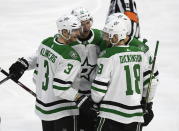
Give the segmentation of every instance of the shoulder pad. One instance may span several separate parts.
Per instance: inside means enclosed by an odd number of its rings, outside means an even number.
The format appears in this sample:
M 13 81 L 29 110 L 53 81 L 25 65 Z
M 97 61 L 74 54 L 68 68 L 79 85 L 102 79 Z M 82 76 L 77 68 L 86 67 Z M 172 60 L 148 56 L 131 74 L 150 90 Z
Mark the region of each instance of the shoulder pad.
M 49 37 L 45 39 L 42 41 L 43 44 L 50 40 L 53 40 L 53 37 Z
M 119 53 L 132 52 L 142 52 L 140 48 L 132 46 L 128 46 L 130 47 L 114 47 L 108 48 L 101 53 L 100 56 L 100 57 L 107 58 L 108 58 L 114 55 Z
M 94 44 L 99 45 L 103 39 L 102 38 L 102 31 L 98 29 L 92 29 L 94 33 L 94 39 L 92 43 L 96 43 Z
M 144 52 L 145 54 L 149 49 L 149 48 L 144 42 L 146 41 L 143 42 L 135 38 L 133 38 L 133 39 L 129 44 L 130 46 L 134 46 L 140 48 L 140 50 Z
M 71 46 L 67 45 L 65 45 L 64 48 L 62 55 L 65 59 L 79 60 L 77 61 L 81 62 L 81 59 L 79 55 Z

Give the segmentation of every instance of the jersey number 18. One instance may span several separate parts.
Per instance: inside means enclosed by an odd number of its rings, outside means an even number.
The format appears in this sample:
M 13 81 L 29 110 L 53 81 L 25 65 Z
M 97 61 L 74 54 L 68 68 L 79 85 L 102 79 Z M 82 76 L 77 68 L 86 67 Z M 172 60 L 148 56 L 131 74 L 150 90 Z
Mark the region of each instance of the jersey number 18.
M 139 64 L 135 64 L 132 69 L 131 69 L 129 65 L 124 66 L 124 69 L 126 73 L 126 80 L 127 88 L 126 95 L 133 95 L 132 82 L 131 77 L 131 73 L 129 72 L 133 72 L 134 73 L 135 85 L 135 92 L 138 94 L 140 94 L 139 81 L 140 83 L 140 65 Z

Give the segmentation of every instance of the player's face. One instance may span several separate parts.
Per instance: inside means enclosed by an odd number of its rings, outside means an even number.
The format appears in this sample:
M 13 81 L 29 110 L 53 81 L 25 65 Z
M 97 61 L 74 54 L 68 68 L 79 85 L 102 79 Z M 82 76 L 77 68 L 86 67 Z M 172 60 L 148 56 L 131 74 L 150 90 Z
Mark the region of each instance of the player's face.
M 108 42 L 110 41 L 109 34 L 110 33 L 103 32 L 103 40 L 104 40 Z
M 106 44 L 109 48 L 111 45 L 109 35 L 109 33 L 103 32 L 103 40 L 106 41 Z
M 82 25 L 81 32 L 82 33 L 88 33 L 90 31 L 92 24 L 91 20 L 88 20 L 81 22 L 81 27 Z
M 80 29 L 73 29 L 71 33 L 70 42 L 73 42 L 77 40 L 77 38 L 80 34 Z

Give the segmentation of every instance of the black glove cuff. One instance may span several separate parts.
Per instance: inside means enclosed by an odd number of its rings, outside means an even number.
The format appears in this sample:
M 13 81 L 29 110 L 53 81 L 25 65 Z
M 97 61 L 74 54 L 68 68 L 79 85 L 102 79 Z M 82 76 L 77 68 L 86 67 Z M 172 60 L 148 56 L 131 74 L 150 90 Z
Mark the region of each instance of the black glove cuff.
M 141 104 L 142 108 L 145 109 L 152 109 L 153 102 L 146 103 L 146 98 L 144 97 L 142 97 Z
M 19 62 L 24 66 L 24 70 L 28 69 L 29 65 L 27 60 L 22 57 L 23 58 L 19 58 L 18 61 Z
M 77 107 L 81 107 L 83 104 L 88 98 L 87 96 L 83 95 L 81 95 L 76 101 Z
M 153 104 L 153 102 L 149 102 L 148 104 L 147 102 L 147 109 L 149 110 L 150 109 L 151 111 Z

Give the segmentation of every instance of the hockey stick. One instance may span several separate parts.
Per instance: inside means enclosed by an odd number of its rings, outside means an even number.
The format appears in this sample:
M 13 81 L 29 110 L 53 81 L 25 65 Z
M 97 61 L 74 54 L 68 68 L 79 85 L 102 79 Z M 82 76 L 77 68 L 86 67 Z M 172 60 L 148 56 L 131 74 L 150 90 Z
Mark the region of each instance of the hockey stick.
M 0 86 L 2 84 L 11 78 L 11 75 L 8 76 L 2 80 L 0 82 Z
M 17 81 L 17 82 L 13 80 L 15 83 L 16 83 L 28 92 L 35 97 L 36 97 L 36 94 L 31 90 L 23 84 L 21 82 Z M 11 76 L 6 72 L 6 71 L 1 68 L 0 67 L 0 72 L 7 76 L 6 78 L 9 77 Z
M 159 41 L 157 41 L 154 54 L 154 59 L 152 64 L 152 68 L 149 80 L 149 84 L 147 90 L 147 94 L 145 98 L 146 104 L 145 102 L 145 107 L 146 109 L 147 105 L 149 97 L 150 90 L 152 82 L 152 79 L 154 74 L 154 70 L 156 59 L 157 53 L 158 51 Z M 144 112 L 146 110 L 145 108 Z
M 152 78 L 154 73 L 154 69 L 156 60 L 157 53 L 158 51 L 159 41 L 157 41 L 154 54 L 154 58 L 152 63 L 152 67 L 149 80 L 149 84 L 147 90 L 147 94 L 145 98 L 145 102 L 144 111 L 143 111 L 145 115 L 147 106 L 150 90 L 152 82 Z M 138 129 L 136 130 L 141 131 L 142 131 L 143 126 L 141 122 L 139 122 L 138 125 Z

